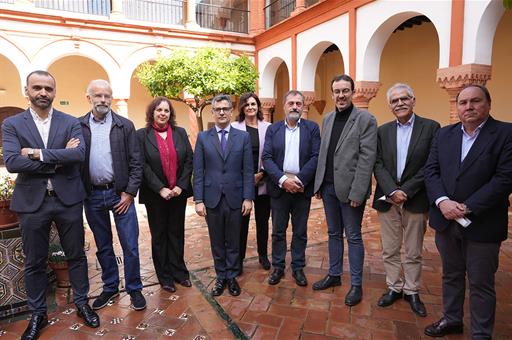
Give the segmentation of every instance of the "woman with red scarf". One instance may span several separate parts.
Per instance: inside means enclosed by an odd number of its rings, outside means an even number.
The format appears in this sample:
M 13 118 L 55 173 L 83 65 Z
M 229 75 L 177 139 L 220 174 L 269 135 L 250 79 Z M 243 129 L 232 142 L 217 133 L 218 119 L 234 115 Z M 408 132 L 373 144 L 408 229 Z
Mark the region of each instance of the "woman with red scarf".
M 137 131 L 144 160 L 144 175 L 139 194 L 139 202 L 145 204 L 152 240 L 152 255 L 156 274 L 162 289 L 171 292 L 176 292 L 175 282 L 186 287 L 192 287 L 184 260 L 184 227 L 187 198 L 192 196 L 191 181 L 193 152 L 186 131 L 182 128 L 176 126 L 174 111 L 170 101 L 164 97 L 157 97 L 149 105 L 146 112 L 146 118 L 147 126 Z

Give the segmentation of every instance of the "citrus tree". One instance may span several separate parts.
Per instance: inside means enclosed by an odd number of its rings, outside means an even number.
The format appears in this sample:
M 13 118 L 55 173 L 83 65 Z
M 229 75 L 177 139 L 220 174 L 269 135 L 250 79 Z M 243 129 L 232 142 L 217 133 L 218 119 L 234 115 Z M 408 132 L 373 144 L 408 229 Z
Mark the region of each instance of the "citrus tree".
M 192 51 L 184 49 L 177 49 L 169 56 L 159 58 L 155 61 L 145 63 L 139 66 L 136 75 L 142 85 L 146 87 L 152 96 L 165 96 L 170 99 L 182 102 L 189 106 L 196 114 L 199 130 L 203 130 L 202 117 L 203 110 L 211 101 L 212 97 L 218 94 L 240 95 L 246 92 L 254 92 L 258 76 L 255 66 L 246 55 L 232 56 L 229 49 L 211 48 L 207 47 Z

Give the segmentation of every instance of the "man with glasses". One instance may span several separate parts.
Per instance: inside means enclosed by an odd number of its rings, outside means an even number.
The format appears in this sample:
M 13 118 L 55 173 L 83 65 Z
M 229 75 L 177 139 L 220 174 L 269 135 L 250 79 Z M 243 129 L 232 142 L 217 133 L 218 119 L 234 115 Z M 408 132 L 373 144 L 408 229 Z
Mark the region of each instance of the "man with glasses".
M 314 190 L 318 198 L 322 198 L 328 227 L 329 269 L 328 273 L 324 278 L 313 285 L 313 290 L 321 290 L 341 285 L 341 276 L 343 272 L 344 233 L 347 239 L 349 264 L 351 276 L 351 287 L 345 298 L 345 304 L 352 307 L 362 300 L 362 280 L 364 257 L 364 247 L 361 231 L 361 226 L 365 205 L 365 200 L 369 198 L 371 190 L 371 178 L 376 155 L 377 143 L 377 125 L 376 120 L 368 111 L 356 108 L 351 101 L 354 94 L 354 81 L 347 75 L 338 75 L 331 82 L 332 96 L 336 110 L 326 115 L 323 121 L 322 140 L 315 180 Z
M 428 158 L 431 142 L 440 125 L 435 121 L 421 117 L 414 113 L 415 99 L 412 88 L 406 84 L 397 83 L 388 89 L 387 96 L 389 106 L 396 119 L 379 127 L 378 136 L 377 158 L 374 170 L 377 185 L 374 197 L 373 206 L 378 212 L 381 228 L 382 251 L 388 291 L 378 300 L 378 306 L 385 307 L 392 305 L 396 300 L 403 298 L 408 301 L 413 312 L 424 318 L 427 314 L 426 309 L 419 296 L 422 261 L 422 249 L 429 205 L 424 182 L 423 168 Z M 404 246 L 404 261 L 401 260 L 402 242 Z
M 233 106 L 228 95 L 218 95 L 212 99 L 212 116 L 216 125 L 207 131 L 199 133 L 196 143 L 194 157 L 194 169 L 193 182 L 195 208 L 197 215 L 206 217 L 210 239 L 212 253 L 217 279 L 211 291 L 212 296 L 221 296 L 227 284 L 229 293 L 233 296 L 239 295 L 241 290 L 236 278 L 239 268 L 239 249 L 241 217 L 250 214 L 254 197 L 254 182 L 252 152 L 249 133 L 233 128 L 230 124 Z

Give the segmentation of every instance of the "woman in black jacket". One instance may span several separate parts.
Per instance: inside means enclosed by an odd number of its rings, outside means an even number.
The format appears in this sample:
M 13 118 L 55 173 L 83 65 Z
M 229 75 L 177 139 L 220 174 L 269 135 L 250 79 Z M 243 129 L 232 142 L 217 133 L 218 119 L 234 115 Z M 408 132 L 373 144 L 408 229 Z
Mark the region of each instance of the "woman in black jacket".
M 186 131 L 182 128 L 176 126 L 174 110 L 169 99 L 162 97 L 157 97 L 149 105 L 146 112 L 147 127 L 137 130 L 137 135 L 140 143 L 143 156 L 144 174 L 139 194 L 139 202 L 145 204 L 152 238 L 152 254 L 155 270 L 160 284 L 165 291 L 176 292 L 174 281 L 186 287 L 191 287 L 190 277 L 184 261 L 184 227 L 187 198 L 192 196 L 191 181 L 193 152 Z

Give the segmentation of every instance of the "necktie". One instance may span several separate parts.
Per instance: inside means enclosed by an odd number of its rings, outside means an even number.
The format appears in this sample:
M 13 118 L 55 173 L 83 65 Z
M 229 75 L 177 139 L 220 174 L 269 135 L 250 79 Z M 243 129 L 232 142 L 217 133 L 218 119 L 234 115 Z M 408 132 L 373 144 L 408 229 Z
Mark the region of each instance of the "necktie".
M 220 141 L 223 157 L 227 156 L 226 155 L 227 140 L 226 137 L 227 131 L 223 129 L 223 130 L 218 131 L 221 133 L 221 141 Z

